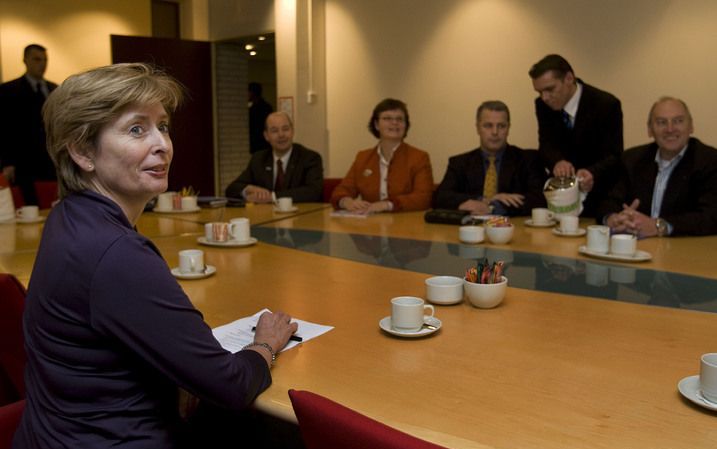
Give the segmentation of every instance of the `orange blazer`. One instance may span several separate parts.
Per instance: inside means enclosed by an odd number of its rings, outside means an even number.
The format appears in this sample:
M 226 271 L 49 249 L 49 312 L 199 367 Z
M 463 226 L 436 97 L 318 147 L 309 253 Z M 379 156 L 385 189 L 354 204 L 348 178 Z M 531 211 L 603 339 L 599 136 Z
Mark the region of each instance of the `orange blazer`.
M 427 152 L 420 150 L 405 143 L 401 143 L 395 151 L 388 168 L 387 187 L 388 195 L 387 199 L 393 203 L 393 211 L 401 211 L 424 210 L 430 208 L 433 186 L 432 170 L 429 156 Z M 333 192 L 331 198 L 332 205 L 338 209 L 338 203 L 342 198 L 347 197 L 356 198 L 359 194 L 364 201 L 375 202 L 380 200 L 380 163 L 376 148 L 374 147 L 359 152 L 347 174 Z

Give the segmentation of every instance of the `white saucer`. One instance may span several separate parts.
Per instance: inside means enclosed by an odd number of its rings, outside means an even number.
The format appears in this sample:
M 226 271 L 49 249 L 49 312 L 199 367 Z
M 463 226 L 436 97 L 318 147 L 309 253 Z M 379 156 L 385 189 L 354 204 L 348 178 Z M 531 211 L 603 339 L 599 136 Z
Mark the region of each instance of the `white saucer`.
M 558 229 L 557 227 L 552 229 L 552 233 L 555 235 L 563 237 L 577 237 L 582 236 L 586 234 L 586 229 L 582 228 L 580 228 L 574 232 L 563 232 L 559 227 Z
M 703 397 L 700 388 L 700 375 L 693 375 L 682 379 L 678 384 L 678 389 L 683 396 L 692 402 L 705 408 L 715 411 L 717 411 L 717 403 L 710 401 Z
M 386 332 L 395 336 L 409 338 L 423 337 L 431 334 L 439 330 L 443 323 L 438 319 L 434 317 L 429 317 L 425 319 L 425 323 L 436 327 L 435 329 L 423 328 L 415 332 L 398 331 L 392 328 L 391 323 L 391 316 L 387 316 L 380 320 L 379 324 L 380 328 Z
M 475 241 L 467 241 L 459 239 L 459 242 L 464 244 L 467 245 L 477 245 L 483 242 L 484 242 L 485 238 L 480 239 Z
M 40 223 L 46 220 L 46 217 L 42 216 L 38 216 L 38 217 L 31 219 L 16 218 L 14 222 L 24 224 L 29 224 Z
M 524 225 L 531 227 L 552 227 L 556 225 L 558 221 L 554 220 L 551 220 L 545 223 L 539 224 L 533 223 L 533 219 L 528 219 L 524 221 Z
M 650 260 L 652 257 L 650 253 L 642 250 L 637 250 L 635 254 L 631 256 L 618 255 L 614 254 L 606 253 L 599 253 L 589 250 L 586 245 L 581 245 L 578 250 L 580 254 L 601 259 L 607 260 L 611 260 L 629 262 L 641 262 Z
M 206 278 L 215 274 L 217 270 L 214 266 L 210 265 L 206 265 L 205 271 L 198 273 L 182 273 L 178 267 L 171 269 L 171 272 L 176 278 L 181 279 L 189 280 L 200 279 Z
M 250 237 L 249 240 L 243 241 L 239 241 L 231 239 L 225 242 L 217 242 L 208 240 L 203 236 L 197 238 L 197 242 L 203 245 L 218 247 L 241 247 L 250 246 L 256 244 L 258 240 L 256 238 Z
M 16 219 L 13 217 L 5 220 L 0 220 L 0 224 L 12 224 L 16 223 Z
M 276 207 L 272 208 L 275 213 L 290 213 L 295 212 L 299 209 L 298 208 L 297 206 L 294 206 L 290 208 L 285 210 L 281 210 Z
M 155 207 L 152 212 L 165 213 L 173 214 L 190 213 L 200 211 L 201 209 L 198 205 L 197 207 L 190 209 L 162 209 Z

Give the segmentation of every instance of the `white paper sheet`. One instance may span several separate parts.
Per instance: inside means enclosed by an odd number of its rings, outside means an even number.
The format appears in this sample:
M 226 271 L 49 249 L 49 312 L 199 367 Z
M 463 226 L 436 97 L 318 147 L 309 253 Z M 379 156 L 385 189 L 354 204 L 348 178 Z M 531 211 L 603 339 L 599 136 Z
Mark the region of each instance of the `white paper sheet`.
M 270 310 L 264 309 L 251 316 L 242 318 L 230 323 L 214 328 L 213 331 L 214 336 L 224 349 L 233 353 L 240 351 L 244 346 L 253 342 L 254 338 L 254 333 L 251 329 L 256 325 L 261 314 Z M 297 331 L 294 335 L 302 337 L 303 341 L 299 342 L 290 340 L 287 344 L 280 352 L 285 351 L 305 342 L 321 335 L 333 329 L 333 326 L 329 326 L 321 325 L 297 319 L 292 319 L 292 322 L 296 322 L 299 326 Z
M 335 210 L 330 213 L 331 218 L 332 217 L 336 217 L 359 218 L 366 218 L 371 214 L 364 213 L 354 212 L 346 210 Z

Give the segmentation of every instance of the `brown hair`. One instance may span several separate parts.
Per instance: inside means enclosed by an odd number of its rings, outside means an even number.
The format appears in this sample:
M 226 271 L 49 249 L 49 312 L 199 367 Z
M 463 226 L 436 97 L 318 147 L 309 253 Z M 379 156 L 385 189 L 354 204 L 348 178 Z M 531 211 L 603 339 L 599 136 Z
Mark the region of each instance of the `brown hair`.
M 83 172 L 70 156 L 69 149 L 71 144 L 87 155 L 94 151 L 97 138 L 102 128 L 117 118 L 130 105 L 142 105 L 161 104 L 168 113 L 174 112 L 182 100 L 183 89 L 177 81 L 159 69 L 150 65 L 141 63 L 126 63 L 101 67 L 70 76 L 49 96 L 43 108 L 43 115 L 47 137 L 47 148 L 56 168 L 61 198 L 72 192 L 87 190 L 89 184 Z

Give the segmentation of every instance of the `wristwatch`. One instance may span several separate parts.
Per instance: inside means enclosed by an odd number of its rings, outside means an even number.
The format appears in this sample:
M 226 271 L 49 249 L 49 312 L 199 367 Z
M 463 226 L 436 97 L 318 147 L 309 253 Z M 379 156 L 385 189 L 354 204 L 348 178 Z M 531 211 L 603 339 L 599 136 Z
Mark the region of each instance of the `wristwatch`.
M 664 219 L 657 217 L 659 218 L 656 218 L 655 224 L 657 231 L 657 236 L 662 237 L 667 235 L 668 233 L 668 223 Z

